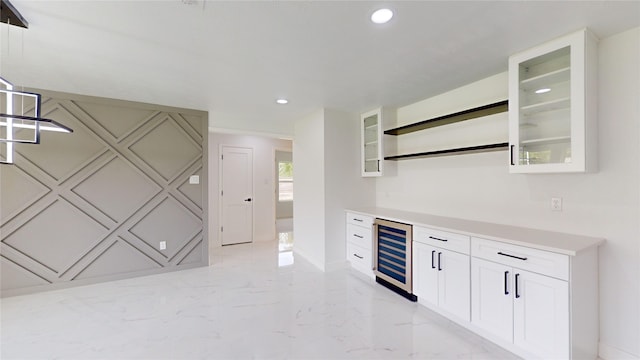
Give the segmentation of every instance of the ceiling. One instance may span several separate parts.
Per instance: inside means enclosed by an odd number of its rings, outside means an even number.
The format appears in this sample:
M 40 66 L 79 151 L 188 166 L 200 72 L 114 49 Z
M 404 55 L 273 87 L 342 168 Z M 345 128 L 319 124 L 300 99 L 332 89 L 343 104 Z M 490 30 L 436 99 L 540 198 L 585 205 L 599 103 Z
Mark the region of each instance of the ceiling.
M 307 2 L 167 0 L 161 1 L 50 1 L 10 0 L 30 24 L 27 30 L 0 24 L 1 54 L 0 70 L 3 76 L 18 85 L 75 93 L 205 110 L 210 112 L 210 126 L 274 134 L 291 135 L 293 131 L 293 122 L 323 107 L 358 113 L 380 106 L 403 106 L 506 70 L 508 55 L 584 27 L 589 27 L 598 37 L 603 38 L 640 25 L 640 2 L 590 1 L 586 2 L 564 1 L 411 1 L 323 1 Z M 387 24 L 375 25 L 368 18 L 374 10 L 384 6 L 394 9 L 395 17 Z M 274 100 L 284 96 L 291 102 L 279 106 Z

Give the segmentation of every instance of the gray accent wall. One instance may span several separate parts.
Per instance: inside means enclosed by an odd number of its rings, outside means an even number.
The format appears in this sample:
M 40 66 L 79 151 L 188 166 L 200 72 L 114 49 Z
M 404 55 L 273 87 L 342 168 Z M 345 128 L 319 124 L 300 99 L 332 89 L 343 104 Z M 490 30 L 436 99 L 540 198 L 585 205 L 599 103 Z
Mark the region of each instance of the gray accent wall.
M 56 120 L 74 129 L 72 134 L 42 132 L 41 145 L 16 144 L 15 165 L 0 165 L 0 287 L 2 297 L 208 265 L 207 136 L 208 117 L 206 112 L 193 110 L 36 90 L 43 94 L 42 116 Z M 200 175 L 200 184 L 189 184 L 190 175 Z M 160 241 L 166 242 L 166 250 L 160 250 Z

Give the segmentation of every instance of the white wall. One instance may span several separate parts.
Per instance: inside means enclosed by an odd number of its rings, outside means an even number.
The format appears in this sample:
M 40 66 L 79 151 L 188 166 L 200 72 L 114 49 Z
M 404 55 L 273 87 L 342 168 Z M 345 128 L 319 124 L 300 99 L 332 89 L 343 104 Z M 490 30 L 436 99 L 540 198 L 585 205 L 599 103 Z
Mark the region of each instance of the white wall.
M 640 27 L 600 41 L 599 46 L 599 141 L 600 153 L 599 164 L 601 173 L 593 187 L 581 187 L 586 198 L 592 198 L 595 208 L 591 216 L 584 219 L 586 223 L 596 222 L 591 227 L 600 228 L 609 242 L 601 248 L 600 257 L 601 342 L 607 350 L 618 349 L 640 358 L 640 172 L 640 166 L 636 160 L 640 153 Z
M 294 169 L 296 179 L 294 209 L 294 232 L 295 236 L 294 251 L 308 260 L 321 270 L 333 270 L 346 264 L 345 246 L 345 208 L 374 204 L 375 188 L 375 180 L 362 178 L 360 174 L 359 155 L 359 116 L 325 108 L 295 123 L 294 140 Z
M 351 114 L 334 110 L 325 109 L 325 210 L 325 262 L 327 271 L 344 265 L 346 259 L 345 218 L 345 209 L 360 206 L 371 206 L 375 204 L 375 178 L 361 178 L 359 154 L 360 154 L 359 129 L 359 115 Z
M 220 212 L 219 199 L 220 190 L 219 185 L 219 173 L 220 145 L 244 147 L 253 149 L 253 165 L 254 187 L 253 201 L 254 211 L 254 242 L 275 240 L 275 149 L 291 149 L 293 141 L 260 136 L 228 134 L 209 132 L 209 198 L 210 220 L 209 224 L 210 244 L 210 249 L 221 246 L 219 216 Z
M 235 133 L 247 135 L 262 136 L 277 138 L 291 138 L 293 131 L 291 121 L 283 119 L 271 121 L 258 121 L 237 115 L 233 113 L 223 113 L 218 111 L 213 101 L 207 106 L 209 115 L 209 127 L 210 131 L 225 133 Z M 259 108 L 254 108 L 255 114 L 261 114 L 265 109 Z M 241 106 L 247 106 L 246 103 Z
M 598 142 L 599 172 L 590 174 L 509 175 L 507 166 L 508 154 L 504 151 L 500 152 L 398 161 L 398 177 L 382 177 L 377 182 L 377 206 L 455 217 L 602 237 L 608 240 L 600 249 L 600 283 L 601 357 L 640 356 L 640 282 L 640 164 L 637 159 L 640 152 L 640 29 L 637 28 L 600 41 L 599 52 Z M 499 74 L 463 88 L 399 109 L 398 123 L 403 124 L 507 98 L 506 74 Z M 470 122 L 458 130 L 421 131 L 423 144 L 456 136 L 450 141 L 485 141 L 486 128 L 496 128 L 505 137 L 508 117 L 496 115 L 483 126 Z M 563 197 L 563 212 L 551 212 L 550 197 Z M 400 137 L 398 148 L 415 146 L 417 139 L 411 139 L 403 145 Z
M 325 248 L 324 244 L 325 234 L 324 220 L 325 194 L 324 164 L 325 160 L 324 149 L 324 110 L 320 110 L 296 122 L 294 126 L 293 159 L 296 182 L 294 208 L 294 252 L 300 255 L 317 267 L 324 270 Z

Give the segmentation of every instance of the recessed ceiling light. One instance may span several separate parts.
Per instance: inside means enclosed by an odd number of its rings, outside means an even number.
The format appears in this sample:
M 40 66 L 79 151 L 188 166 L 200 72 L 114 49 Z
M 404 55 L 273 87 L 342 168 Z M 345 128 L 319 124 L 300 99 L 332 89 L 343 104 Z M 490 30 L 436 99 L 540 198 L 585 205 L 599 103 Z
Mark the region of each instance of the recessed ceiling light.
M 549 88 L 542 88 L 535 91 L 536 94 L 541 94 L 546 93 L 551 91 L 551 89 Z
M 281 99 L 277 99 L 276 102 L 276 103 L 281 104 L 287 104 L 288 102 L 288 100 L 283 98 L 279 98 Z
M 383 24 L 389 21 L 393 16 L 393 12 L 389 9 L 384 8 L 382 9 L 376 10 L 371 16 L 371 21 L 377 24 Z

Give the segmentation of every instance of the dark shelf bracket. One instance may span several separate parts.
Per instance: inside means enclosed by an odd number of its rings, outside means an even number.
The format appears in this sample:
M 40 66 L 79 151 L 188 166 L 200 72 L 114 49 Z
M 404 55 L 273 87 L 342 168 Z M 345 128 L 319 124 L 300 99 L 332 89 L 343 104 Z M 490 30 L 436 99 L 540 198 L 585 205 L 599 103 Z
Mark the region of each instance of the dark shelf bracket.
M 430 128 L 451 124 L 463 121 L 486 116 L 508 111 L 508 100 L 504 100 L 502 101 L 446 115 L 395 128 L 384 131 L 384 134 L 389 135 L 401 135 L 423 130 Z
M 425 152 L 390 156 L 383 158 L 386 160 L 394 160 L 392 161 L 420 158 L 426 158 L 442 156 L 454 155 L 469 154 L 487 152 L 505 150 L 509 148 L 509 143 L 494 143 L 496 144 L 491 144 L 467 147 L 447 149 Z

